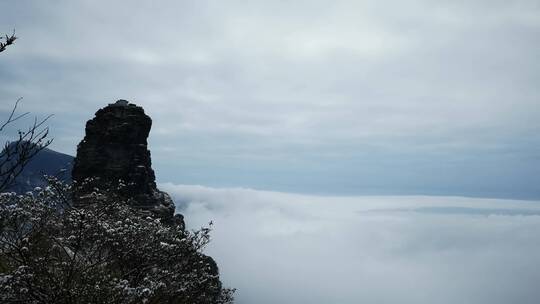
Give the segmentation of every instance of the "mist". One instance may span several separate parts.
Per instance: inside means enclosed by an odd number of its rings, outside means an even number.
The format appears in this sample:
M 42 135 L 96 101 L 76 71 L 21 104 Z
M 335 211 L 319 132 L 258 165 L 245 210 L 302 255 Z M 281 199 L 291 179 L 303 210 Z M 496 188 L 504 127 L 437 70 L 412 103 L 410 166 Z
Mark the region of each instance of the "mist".
M 540 207 L 537 202 L 456 197 L 416 196 L 369 196 L 347 197 L 313 196 L 235 188 L 211 188 L 199 186 L 163 184 L 160 186 L 174 197 L 179 212 L 185 215 L 189 229 L 195 229 L 213 222 L 213 238 L 206 250 L 218 263 L 224 284 L 238 289 L 236 296 L 238 303 L 450 303 L 537 303 L 540 293 L 538 289 L 540 257 Z

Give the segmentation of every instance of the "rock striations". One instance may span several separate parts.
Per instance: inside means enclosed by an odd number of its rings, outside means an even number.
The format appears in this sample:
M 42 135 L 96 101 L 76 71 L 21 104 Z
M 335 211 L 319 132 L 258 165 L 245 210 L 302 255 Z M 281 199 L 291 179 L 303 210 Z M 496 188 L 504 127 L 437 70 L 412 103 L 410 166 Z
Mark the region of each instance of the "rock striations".
M 86 135 L 78 146 L 71 177 L 77 186 L 74 195 L 74 204 L 84 204 L 84 198 L 96 188 L 103 189 L 116 188 L 121 185 L 119 193 L 134 206 L 142 210 L 150 212 L 168 222 L 184 223 L 181 215 L 174 215 L 175 206 L 169 195 L 157 189 L 154 172 L 151 166 L 150 152 L 147 147 L 147 140 L 151 127 L 152 121 L 150 117 L 144 113 L 143 108 L 130 103 L 125 100 L 118 100 L 117 102 L 97 111 L 94 118 L 88 121 L 86 125 Z

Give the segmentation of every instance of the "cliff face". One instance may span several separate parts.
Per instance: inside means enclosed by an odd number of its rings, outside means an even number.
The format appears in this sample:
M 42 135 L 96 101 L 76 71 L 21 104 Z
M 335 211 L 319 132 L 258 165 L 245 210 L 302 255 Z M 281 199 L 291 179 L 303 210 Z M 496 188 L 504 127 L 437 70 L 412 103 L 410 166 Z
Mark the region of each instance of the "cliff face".
M 176 221 L 182 221 L 181 215 L 174 216 L 175 206 L 168 194 L 157 189 L 155 181 L 155 175 L 151 165 L 150 152 L 147 147 L 147 140 L 152 122 L 151 118 L 145 114 L 143 108 L 130 103 L 124 100 L 120 100 L 97 111 L 94 118 L 88 121 L 86 125 L 86 134 L 83 140 L 79 143 L 71 177 L 76 184 L 74 196 L 74 204 L 84 204 L 84 197 L 93 191 L 94 187 L 105 190 L 117 188 L 122 183 L 121 190 L 116 192 L 129 201 L 133 206 L 152 213 L 169 222 Z

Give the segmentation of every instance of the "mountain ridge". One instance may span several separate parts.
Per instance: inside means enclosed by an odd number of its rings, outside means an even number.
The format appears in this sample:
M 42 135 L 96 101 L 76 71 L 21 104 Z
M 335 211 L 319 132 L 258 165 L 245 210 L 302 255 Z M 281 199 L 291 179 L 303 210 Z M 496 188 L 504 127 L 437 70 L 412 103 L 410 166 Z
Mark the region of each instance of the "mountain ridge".
M 11 185 L 7 187 L 5 191 L 10 192 L 15 192 L 21 194 L 32 190 L 36 187 L 46 186 L 47 182 L 44 178 L 45 175 L 57 177 L 60 181 L 71 182 L 71 172 L 73 165 L 74 157 L 45 147 L 34 156 L 24 167 L 20 174 L 15 179 Z M 8 150 L 14 143 L 7 146 Z

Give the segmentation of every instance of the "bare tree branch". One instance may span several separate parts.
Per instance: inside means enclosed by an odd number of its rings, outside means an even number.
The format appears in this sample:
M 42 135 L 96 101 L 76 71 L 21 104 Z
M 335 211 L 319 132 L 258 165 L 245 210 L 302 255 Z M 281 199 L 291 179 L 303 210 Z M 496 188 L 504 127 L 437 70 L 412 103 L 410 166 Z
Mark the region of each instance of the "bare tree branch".
M 42 119 L 35 117 L 33 122 L 26 131 L 18 130 L 18 138 L 11 142 L 6 142 L 0 154 L 0 192 L 6 190 L 15 180 L 17 176 L 21 174 L 24 168 L 35 155 L 52 143 L 52 139 L 47 138 L 49 130 L 44 124 L 53 116 L 50 115 Z M 29 114 L 29 111 L 18 115 L 16 111 L 22 98 L 18 98 L 10 114 L 5 122 L 0 125 L 0 133 L 9 125 Z
M 0 193 L 8 188 L 22 172 L 24 168 L 33 157 L 51 143 L 52 139 L 47 139 L 49 129 L 44 125 L 52 115 L 50 115 L 42 119 L 34 118 L 33 124 L 29 126 L 26 131 L 18 130 L 18 138 L 11 142 L 6 142 L 0 154 Z M 0 123 L 0 134 L 5 131 L 5 128 L 21 119 L 30 113 L 26 112 L 20 114 L 16 113 L 22 98 L 21 96 L 15 103 L 7 119 L 2 123 Z M 0 37 L 0 52 L 4 51 L 8 45 L 12 45 L 17 38 L 14 30 L 12 34 L 4 37 Z
M 22 97 L 19 97 L 14 105 L 11 112 L 7 120 L 1 125 L 0 126 L 0 132 L 9 124 L 29 114 L 29 112 L 26 112 L 19 115 L 15 116 L 15 112 L 17 108 L 19 103 L 22 99 Z
M 12 36 L 6 34 L 5 37 L 0 37 L 0 39 L 6 41 L 4 42 L 0 42 L 0 52 L 1 52 L 5 51 L 7 46 L 12 45 L 17 38 L 15 35 L 15 30 L 12 31 L 14 32 L 10 35 Z

